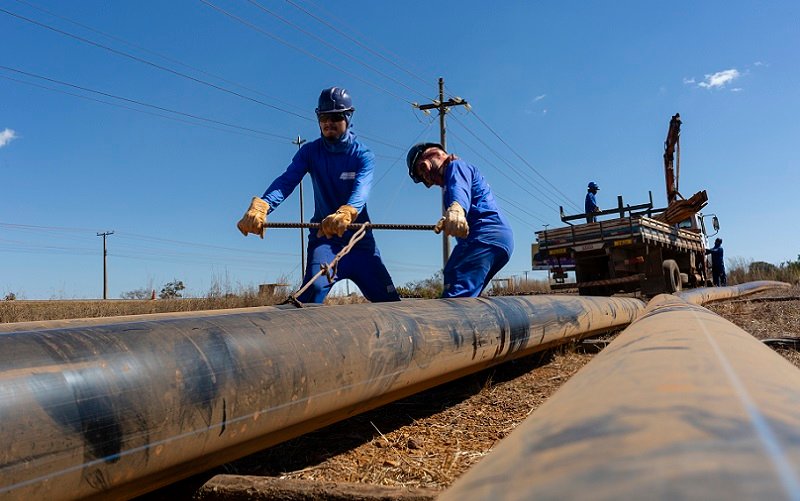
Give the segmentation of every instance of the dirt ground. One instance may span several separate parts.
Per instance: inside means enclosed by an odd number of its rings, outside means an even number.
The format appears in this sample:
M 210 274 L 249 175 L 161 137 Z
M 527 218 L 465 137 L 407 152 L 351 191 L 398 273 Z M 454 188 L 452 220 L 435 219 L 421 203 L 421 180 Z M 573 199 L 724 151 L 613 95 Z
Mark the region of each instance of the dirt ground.
M 518 360 L 413 396 L 295 439 L 151 494 L 143 499 L 291 499 L 432 499 L 478 461 L 594 356 L 578 344 Z M 761 339 L 800 338 L 800 286 L 789 289 L 756 294 L 743 299 L 721 302 L 706 306 Z M 800 353 L 784 344 L 777 351 L 800 368 Z

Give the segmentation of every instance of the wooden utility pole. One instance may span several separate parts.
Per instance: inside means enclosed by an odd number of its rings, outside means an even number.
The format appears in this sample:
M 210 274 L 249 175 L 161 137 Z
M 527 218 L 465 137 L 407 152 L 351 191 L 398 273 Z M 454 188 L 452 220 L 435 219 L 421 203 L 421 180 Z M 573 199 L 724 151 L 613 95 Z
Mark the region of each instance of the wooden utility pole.
M 114 234 L 114 231 L 108 231 L 110 232 L 97 233 L 97 236 L 103 236 L 103 300 L 107 299 L 107 244 L 106 245 L 107 236 Z
M 469 105 L 467 101 L 459 97 L 452 98 L 446 101 L 444 99 L 444 82 L 442 76 L 438 80 L 439 93 L 438 100 L 434 100 L 431 104 L 420 105 L 413 102 L 413 106 L 427 113 L 432 109 L 437 109 L 439 113 L 440 137 L 440 143 L 446 152 L 446 133 L 445 116 L 451 107 L 461 105 L 466 106 L 469 110 Z M 449 240 L 447 235 L 443 233 L 443 269 L 448 259 L 450 252 Z M 444 190 L 442 190 L 442 214 L 446 209 L 444 199 Z
M 301 279 L 305 276 L 305 252 L 304 231 L 301 227 L 300 231 L 301 255 L 301 269 L 300 273 Z M 300 223 L 304 223 L 303 181 L 301 177 L 299 187 L 300 209 Z M 300 147 L 307 141 L 301 138 L 299 134 L 298 134 L 297 138 L 291 142 L 297 146 L 299 151 Z

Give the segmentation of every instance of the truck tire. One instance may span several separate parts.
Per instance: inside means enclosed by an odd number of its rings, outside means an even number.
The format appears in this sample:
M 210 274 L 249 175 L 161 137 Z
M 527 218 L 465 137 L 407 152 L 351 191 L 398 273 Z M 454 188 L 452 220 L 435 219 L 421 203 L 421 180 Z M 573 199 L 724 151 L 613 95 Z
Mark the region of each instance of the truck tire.
M 662 266 L 665 284 L 665 292 L 672 293 L 682 290 L 682 279 L 679 268 L 675 260 L 663 260 Z

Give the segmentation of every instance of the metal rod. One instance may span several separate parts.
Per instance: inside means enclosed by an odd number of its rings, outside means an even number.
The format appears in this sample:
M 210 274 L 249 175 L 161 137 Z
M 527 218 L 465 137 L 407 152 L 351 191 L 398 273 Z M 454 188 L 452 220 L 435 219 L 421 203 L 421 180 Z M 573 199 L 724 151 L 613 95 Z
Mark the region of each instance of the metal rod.
M 368 229 L 387 230 L 410 230 L 433 231 L 435 225 L 398 224 L 383 224 L 369 223 Z M 320 227 L 320 223 L 308 223 L 286 222 L 267 222 L 265 225 L 266 228 L 302 228 L 317 229 Z M 351 224 L 346 228 L 349 230 L 357 230 L 361 228 L 362 223 Z
M 584 298 L 573 296 L 436 299 L 284 310 L 268 307 L 225 311 L 218 314 L 164 314 L 137 321 L 98 323 L 97 319 L 82 325 L 38 322 L 25 331 L 23 326 L 0 327 L 0 455 L 0 497 L 22 499 L 129 498 L 321 427 L 484 368 L 575 339 L 626 326 L 645 308 L 642 302 L 631 298 Z
M 706 309 L 675 296 L 661 295 L 652 300 L 642 315 L 481 461 L 437 499 L 445 500 L 526 499 L 800 499 L 800 399 L 800 371 L 742 329 Z M 713 298 L 730 290 L 707 289 L 706 297 Z M 737 292 L 748 293 L 746 286 Z

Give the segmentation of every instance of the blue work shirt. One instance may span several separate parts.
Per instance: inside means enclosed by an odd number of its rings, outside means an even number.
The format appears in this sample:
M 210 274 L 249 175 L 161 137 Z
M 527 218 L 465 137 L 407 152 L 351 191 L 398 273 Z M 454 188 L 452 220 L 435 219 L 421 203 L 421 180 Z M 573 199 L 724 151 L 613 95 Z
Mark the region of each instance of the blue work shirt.
M 585 200 L 585 213 L 588 214 L 595 212 L 599 209 L 599 207 L 596 202 L 596 196 L 591 191 L 587 193 Z
M 722 246 L 716 246 L 706 251 L 706 253 L 711 255 L 712 270 L 717 271 L 724 271 L 724 252 Z
M 266 190 L 262 198 L 270 205 L 270 213 L 280 205 L 293 191 L 306 173 L 310 175 L 313 187 L 315 210 L 310 221 L 318 223 L 327 216 L 334 213 L 341 205 L 350 205 L 360 212 L 353 223 L 362 223 L 369 220 L 366 204 L 372 181 L 374 166 L 374 154 L 365 146 L 358 141 L 352 131 L 348 130 L 339 141 L 332 143 L 321 137 L 303 145 L 295 155 L 284 173 L 274 180 Z M 317 230 L 310 230 L 309 245 L 313 245 L 316 240 L 322 239 L 328 242 L 339 242 L 344 245 L 348 243 L 353 231 L 346 231 L 342 237 L 335 236 L 330 239 L 316 236 Z M 370 229 L 365 237 L 372 238 Z
M 511 256 L 513 249 L 513 234 L 510 226 L 504 215 L 500 212 L 489 185 L 476 167 L 460 159 L 455 159 L 449 163 L 445 170 L 444 177 L 444 195 L 445 207 L 449 207 L 453 202 L 457 202 L 465 209 L 467 222 L 469 226 L 469 233 L 466 239 L 457 238 L 458 242 L 476 241 L 502 248 Z

